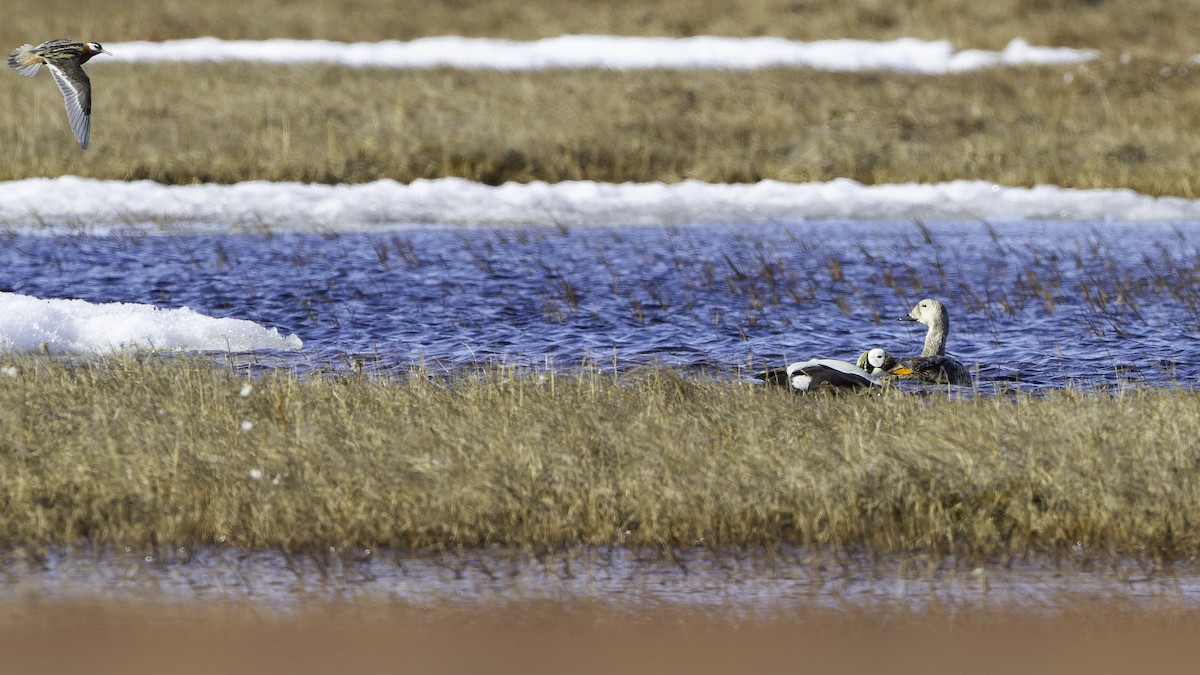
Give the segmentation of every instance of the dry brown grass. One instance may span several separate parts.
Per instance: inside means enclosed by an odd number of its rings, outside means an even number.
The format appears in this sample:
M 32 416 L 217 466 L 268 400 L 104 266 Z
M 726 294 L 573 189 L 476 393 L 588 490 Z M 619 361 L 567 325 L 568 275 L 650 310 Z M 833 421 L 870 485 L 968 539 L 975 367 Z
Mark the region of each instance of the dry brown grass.
M 871 673 L 1088 673 L 1173 672 L 1200 656 L 1194 634 L 1199 627 L 1194 610 L 1123 610 L 1092 602 L 1054 617 L 992 611 L 963 614 L 933 611 L 919 615 L 901 611 L 872 615 L 804 610 L 778 617 L 751 619 L 713 616 L 682 609 L 633 614 L 600 606 L 539 605 L 460 610 L 367 603 L 311 607 L 292 616 L 262 616 L 262 609 L 245 605 L 205 607 L 42 602 L 6 603 L 0 622 L 0 648 L 5 652 L 5 673 L 87 672 L 98 675 L 172 672 L 181 675 L 230 671 L 301 675 L 332 672 L 495 673 L 688 673 L 770 672 Z
M 377 71 L 322 67 L 271 67 L 253 64 L 140 66 L 92 63 L 96 103 L 91 151 L 80 153 L 67 128 L 60 95 L 47 78 L 0 77 L 0 179 L 67 174 L 176 183 L 257 179 L 339 182 L 457 176 L 493 183 L 541 179 L 753 181 L 768 178 L 797 182 L 847 177 L 870 183 L 979 179 L 1014 185 L 1050 183 L 1079 188 L 1128 187 L 1149 194 L 1193 195 L 1197 149 L 1191 137 L 1200 108 L 1197 68 L 1187 65 L 1200 17 L 1198 3 L 1049 1 L 900 3 L 758 2 L 713 5 L 682 0 L 662 3 L 424 3 L 279 3 L 246 13 L 225 3 L 131 3 L 120 8 L 91 5 L 56 12 L 55 3 L 0 28 L 12 44 L 63 34 L 110 40 L 215 34 L 225 37 L 320 37 L 359 41 L 457 32 L 524 38 L 582 32 L 684 35 L 695 33 L 775 34 L 804 39 L 848 36 L 884 39 L 905 35 L 953 39 L 963 47 L 998 48 L 1017 35 L 1039 43 L 1104 48 L 1102 61 L 1080 67 L 991 70 L 941 78 L 893 74 L 835 74 L 798 70 L 754 72 L 613 72 L 489 73 L 441 71 Z
M 1012 185 L 1049 183 L 1078 188 L 1127 187 L 1149 194 L 1195 195 L 1191 171 L 1200 161 L 1189 131 L 1200 125 L 1200 79 L 1154 63 L 1106 63 L 1075 68 L 1068 84 L 1061 69 L 996 70 L 934 78 L 890 74 L 837 74 L 783 70 L 742 73 L 603 72 L 493 73 L 443 71 L 371 71 L 324 67 L 268 67 L 246 64 L 94 67 L 98 89 L 91 151 L 81 153 L 66 127 L 60 95 L 50 83 L 0 77 L 0 179 L 63 174 L 176 183 L 257 179 L 339 182 L 460 176 L 489 183 L 532 180 L 673 181 L 688 178 L 719 182 L 806 181 L 847 177 L 870 183 L 979 179 Z
M 37 356 L 10 360 L 19 373 L 0 378 L 0 545 L 33 546 L 91 543 L 198 547 L 218 542 L 309 551 L 329 546 L 407 547 L 506 546 L 544 548 L 587 544 L 674 547 L 791 543 L 842 550 L 951 552 L 968 557 L 994 558 L 1044 550 L 1057 555 L 1080 543 L 1083 557 L 1170 556 L 1199 553 L 1200 417 L 1196 394 L 1175 390 L 1132 391 L 1115 396 L 1062 392 L 1043 398 L 951 400 L 941 396 L 801 398 L 744 383 L 684 378 L 664 369 L 616 377 L 595 371 L 541 376 L 494 369 L 477 378 L 434 381 L 418 371 L 400 382 L 270 375 L 255 382 L 249 397 L 239 395 L 245 379 L 204 361 L 118 358 L 76 367 Z

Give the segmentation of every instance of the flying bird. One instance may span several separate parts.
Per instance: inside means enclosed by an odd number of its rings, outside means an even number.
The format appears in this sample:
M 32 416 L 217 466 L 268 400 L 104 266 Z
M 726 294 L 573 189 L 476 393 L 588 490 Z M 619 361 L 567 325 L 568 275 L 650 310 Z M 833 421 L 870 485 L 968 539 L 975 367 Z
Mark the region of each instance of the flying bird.
M 35 75 L 43 64 L 48 68 L 64 97 L 68 119 L 73 132 L 83 149 L 88 148 L 91 116 L 91 86 L 89 78 L 81 66 L 97 54 L 110 54 L 97 42 L 76 42 L 66 39 L 56 39 L 44 42 L 36 47 L 26 44 L 10 52 L 7 59 L 8 65 L 19 74 L 31 77 Z

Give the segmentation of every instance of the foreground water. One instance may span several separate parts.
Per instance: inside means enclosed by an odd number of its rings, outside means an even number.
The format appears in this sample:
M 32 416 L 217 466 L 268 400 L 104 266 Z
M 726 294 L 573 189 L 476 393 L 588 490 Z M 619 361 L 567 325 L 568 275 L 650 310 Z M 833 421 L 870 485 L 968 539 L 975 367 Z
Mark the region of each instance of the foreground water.
M 1109 385 L 1116 382 L 1192 385 L 1200 371 L 1193 352 L 1200 323 L 1200 283 L 1195 226 L 1186 223 L 978 222 L 849 222 L 651 227 L 398 227 L 370 232 L 311 234 L 119 234 L 102 236 L 7 233 L 0 248 L 0 289 L 40 297 L 187 307 L 214 316 L 248 319 L 304 339 L 304 352 L 280 357 L 297 367 L 365 365 L 385 371 L 418 363 L 453 370 L 492 361 L 565 369 L 587 361 L 618 368 L 654 363 L 734 375 L 786 360 L 819 356 L 852 360 L 865 349 L 880 345 L 899 355 L 919 352 L 924 327 L 895 321 L 923 297 L 940 298 L 952 309 L 951 353 L 980 369 L 981 388 Z
M 1059 561 L 1036 557 L 980 566 L 938 557 L 873 557 L 811 552 L 800 549 L 647 552 L 603 548 L 535 555 L 525 551 L 485 550 L 434 553 L 357 550 L 289 557 L 277 552 L 227 548 L 148 555 L 132 551 L 54 554 L 34 560 L 18 552 L 0 558 L 0 602 L 32 597 L 61 600 L 252 601 L 271 611 L 290 612 L 314 602 L 388 601 L 417 606 L 493 607 L 534 602 L 600 603 L 625 612 L 671 606 L 739 615 L 769 615 L 792 609 L 946 611 L 989 609 L 1017 612 L 1062 612 L 1089 601 L 1151 610 L 1200 604 L 1200 571 L 1192 561 L 1161 563 L 1131 560 L 1090 565 L 1082 555 Z

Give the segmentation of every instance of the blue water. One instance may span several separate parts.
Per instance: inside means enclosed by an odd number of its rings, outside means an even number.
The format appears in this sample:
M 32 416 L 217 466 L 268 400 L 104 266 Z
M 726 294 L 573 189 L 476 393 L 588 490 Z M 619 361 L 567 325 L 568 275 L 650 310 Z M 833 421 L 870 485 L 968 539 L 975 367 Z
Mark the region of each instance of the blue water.
M 899 355 L 919 353 L 925 327 L 895 320 L 925 296 L 940 299 L 951 309 L 950 353 L 980 369 L 980 387 L 1104 386 L 1119 382 L 1192 386 L 1200 374 L 1196 356 L 1200 326 L 1200 235 L 1194 223 L 941 223 L 839 222 L 651 227 L 399 227 L 384 231 L 331 234 L 120 234 L 103 236 L 7 234 L 0 238 L 0 289 L 45 298 L 79 298 L 92 302 L 132 302 L 192 309 L 215 316 L 247 319 L 302 337 L 306 347 L 295 363 L 341 365 L 365 361 L 384 372 L 418 363 L 454 370 L 492 361 L 565 369 L 586 361 L 620 369 L 654 362 L 736 376 L 761 367 L 814 356 L 849 359 L 876 345 Z

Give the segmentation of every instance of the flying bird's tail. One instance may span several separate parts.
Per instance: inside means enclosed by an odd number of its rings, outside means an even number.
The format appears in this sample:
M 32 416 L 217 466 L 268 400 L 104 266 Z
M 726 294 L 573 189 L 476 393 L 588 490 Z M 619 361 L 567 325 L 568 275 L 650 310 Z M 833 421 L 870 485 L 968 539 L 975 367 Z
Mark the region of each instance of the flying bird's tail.
M 36 74 L 44 62 L 43 58 L 34 52 L 34 46 L 25 44 L 20 47 L 10 52 L 7 58 L 8 65 L 19 74 L 32 77 Z

